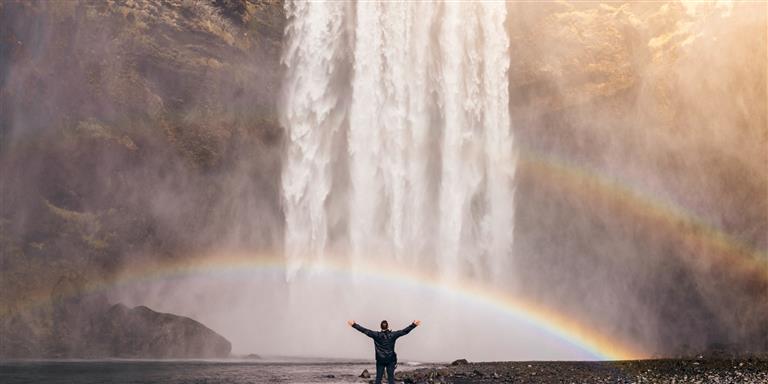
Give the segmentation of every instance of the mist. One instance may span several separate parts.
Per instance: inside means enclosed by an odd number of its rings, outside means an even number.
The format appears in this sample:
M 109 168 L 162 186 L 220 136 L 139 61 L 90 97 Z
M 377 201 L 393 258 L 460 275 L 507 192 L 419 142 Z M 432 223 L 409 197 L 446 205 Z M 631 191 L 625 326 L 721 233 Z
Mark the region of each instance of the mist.
M 231 340 L 234 355 L 370 358 L 370 342 L 345 326 L 350 318 L 372 329 L 384 318 L 397 329 L 419 318 L 424 324 L 398 344 L 399 354 L 409 361 L 484 360 L 586 360 L 606 358 L 547 329 L 545 320 L 461 292 L 469 286 L 542 307 L 642 357 L 687 355 L 720 351 L 735 354 L 768 351 L 768 159 L 766 5 L 753 3 L 546 4 L 506 3 L 415 4 L 181 1 L 168 6 L 140 0 L 132 3 L 44 2 L 0 4 L 1 220 L 3 317 L 18 315 L 47 330 L 45 316 L 25 304 L 34 294 L 51 292 L 62 278 L 101 287 L 86 294 L 191 317 Z

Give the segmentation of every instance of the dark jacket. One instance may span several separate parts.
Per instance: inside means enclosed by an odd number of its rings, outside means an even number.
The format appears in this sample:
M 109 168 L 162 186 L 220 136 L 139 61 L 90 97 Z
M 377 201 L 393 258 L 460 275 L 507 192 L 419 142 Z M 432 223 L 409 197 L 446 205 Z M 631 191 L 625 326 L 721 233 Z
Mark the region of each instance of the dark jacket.
M 397 362 L 397 356 L 394 350 L 395 348 L 395 343 L 398 338 L 407 334 L 416 327 L 416 324 L 411 324 L 407 327 L 401 330 L 397 331 L 383 330 L 385 331 L 373 331 L 365 328 L 356 323 L 352 326 L 357 330 L 372 338 L 374 341 L 376 362 L 385 364 L 390 363 Z

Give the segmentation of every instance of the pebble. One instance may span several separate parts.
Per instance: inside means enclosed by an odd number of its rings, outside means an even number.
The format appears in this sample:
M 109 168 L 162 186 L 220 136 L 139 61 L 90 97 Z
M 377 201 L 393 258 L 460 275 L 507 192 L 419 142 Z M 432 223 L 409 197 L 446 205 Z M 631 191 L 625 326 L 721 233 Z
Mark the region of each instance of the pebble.
M 423 368 L 403 373 L 403 380 L 409 384 L 444 383 L 458 382 L 466 384 L 517 382 L 532 384 L 595 383 L 653 384 L 660 383 L 723 383 L 764 384 L 768 383 L 768 358 L 751 358 L 745 361 L 706 359 L 697 356 L 697 360 L 678 360 L 674 359 L 612 362 L 544 362 L 536 363 L 536 369 L 530 370 L 534 365 L 520 362 L 472 363 L 451 365 L 444 368 Z

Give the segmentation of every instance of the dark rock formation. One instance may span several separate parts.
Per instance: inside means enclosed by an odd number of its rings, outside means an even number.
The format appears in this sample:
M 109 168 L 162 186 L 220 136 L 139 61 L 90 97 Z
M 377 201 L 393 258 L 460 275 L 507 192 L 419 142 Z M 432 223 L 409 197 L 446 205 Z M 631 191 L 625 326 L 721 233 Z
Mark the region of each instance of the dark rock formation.
M 468 364 L 468 363 L 467 359 L 456 359 L 458 360 L 454 360 L 451 364 L 453 366 L 463 365 Z
M 80 274 L 66 274 L 55 283 L 48 300 L 29 307 L 7 312 L 0 317 L 0 358 L 228 358 L 231 349 L 230 341 L 195 320 L 178 315 L 156 312 L 144 306 L 129 308 L 122 304 L 109 305 L 104 296 L 86 294 L 86 279 Z
M 16 317 L 9 323 L 1 323 L 7 331 L 14 330 L 18 332 L 6 332 L 0 344 L 0 358 L 26 358 L 35 357 L 58 358 L 224 358 L 229 356 L 231 345 L 225 338 L 195 320 L 186 317 L 156 312 L 144 306 L 129 308 L 121 304 L 109 306 L 104 301 L 83 299 L 74 304 L 56 305 L 51 320 L 50 335 L 36 335 L 29 327 L 22 328 L 23 319 Z
M 121 304 L 116 304 L 107 311 L 92 335 L 93 343 L 105 346 L 108 350 L 110 357 L 173 358 L 217 358 L 228 357 L 231 350 L 231 343 L 220 335 L 194 320 L 184 317 L 171 314 L 156 312 L 144 306 L 139 306 L 131 309 Z

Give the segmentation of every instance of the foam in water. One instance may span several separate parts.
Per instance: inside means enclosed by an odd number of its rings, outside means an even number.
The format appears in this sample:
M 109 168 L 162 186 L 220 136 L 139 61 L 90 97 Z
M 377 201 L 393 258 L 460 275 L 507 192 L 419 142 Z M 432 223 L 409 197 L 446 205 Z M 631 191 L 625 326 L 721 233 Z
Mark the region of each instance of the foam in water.
M 508 107 L 509 42 L 504 26 L 507 6 L 502 2 L 362 2 L 352 5 L 342 2 L 287 2 L 288 22 L 284 59 L 287 69 L 281 119 L 289 134 L 282 183 L 286 221 L 285 244 L 289 280 L 305 263 L 340 252 L 352 263 L 370 257 L 385 257 L 404 266 L 437 269 L 446 279 L 467 275 L 488 279 L 503 271 L 512 247 L 515 154 Z

